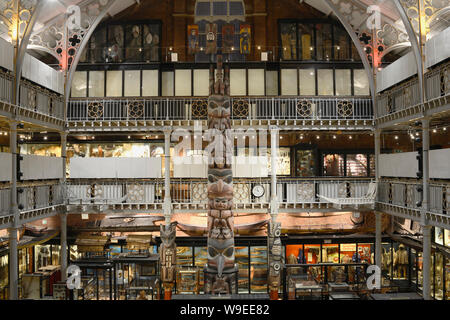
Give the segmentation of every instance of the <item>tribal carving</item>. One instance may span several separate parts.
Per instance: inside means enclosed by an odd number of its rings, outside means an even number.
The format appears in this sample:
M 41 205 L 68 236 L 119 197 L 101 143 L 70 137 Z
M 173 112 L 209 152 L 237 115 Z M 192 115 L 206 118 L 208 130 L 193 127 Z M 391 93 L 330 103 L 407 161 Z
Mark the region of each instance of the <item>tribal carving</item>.
M 236 287 L 235 281 L 236 277 L 234 236 L 234 219 L 232 210 L 233 198 L 233 183 L 231 161 L 233 149 L 233 141 L 231 137 L 231 131 L 229 87 L 229 71 L 228 67 L 224 75 L 222 69 L 222 56 L 217 56 L 217 78 L 214 83 L 214 69 L 210 69 L 210 96 L 208 102 L 208 121 L 209 135 L 213 140 L 208 147 L 209 160 L 208 179 L 208 261 L 205 271 L 205 294 L 229 294 L 235 291 Z
M 161 241 L 160 252 L 161 274 L 161 280 L 165 288 L 171 288 L 176 278 L 176 246 L 175 242 L 176 234 L 176 227 L 177 223 L 175 222 L 168 225 L 160 225 L 160 233 Z
M 269 261 L 269 279 L 268 283 L 271 291 L 278 291 L 280 284 L 281 280 L 282 258 L 282 248 L 280 236 L 281 236 L 281 223 L 278 223 L 270 221 L 268 227 L 268 239 Z

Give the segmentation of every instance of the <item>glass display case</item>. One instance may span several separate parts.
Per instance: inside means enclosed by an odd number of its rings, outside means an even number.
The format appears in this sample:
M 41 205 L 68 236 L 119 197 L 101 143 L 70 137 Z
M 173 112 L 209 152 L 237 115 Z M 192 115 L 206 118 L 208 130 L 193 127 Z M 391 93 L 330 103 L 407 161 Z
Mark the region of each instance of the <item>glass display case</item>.
M 266 293 L 267 291 L 268 262 L 267 251 L 267 247 L 250 247 L 250 283 L 251 293 Z
M 295 175 L 298 177 L 309 177 L 316 176 L 316 156 L 314 150 L 304 150 L 296 149 L 295 158 Z
M 9 275 L 8 266 L 9 257 L 8 254 L 6 254 L 0 257 L 0 300 L 7 300 L 8 298 L 8 284 L 9 280 L 8 275 Z
M 277 175 L 285 175 L 289 176 L 291 173 L 291 155 L 290 148 L 278 148 L 277 153 Z M 268 169 L 269 175 L 271 172 L 271 150 L 270 147 L 267 151 L 267 157 Z
M 29 155 L 34 155 L 50 157 L 61 157 L 61 146 L 56 144 L 23 144 L 21 145 L 20 146 L 20 154 Z
M 393 279 L 408 279 L 409 277 L 408 271 L 409 261 L 409 255 L 407 249 L 405 245 L 394 242 L 393 245 Z
M 177 265 L 184 267 L 185 266 L 193 266 L 193 254 L 192 247 L 177 247 Z
M 322 247 L 322 261 L 325 263 L 339 263 L 339 245 L 337 244 L 323 244 Z
M 344 159 L 343 155 L 339 154 L 325 154 L 323 157 L 323 175 L 326 176 L 344 176 L 345 174 Z
M 317 264 L 322 262 L 321 259 L 321 253 L 320 249 L 321 245 L 319 244 L 308 244 L 310 245 L 305 244 L 304 247 L 304 251 L 305 263 L 308 264 Z
M 235 252 L 235 256 L 236 262 L 238 265 L 239 270 L 238 279 L 238 287 L 239 293 L 249 293 L 249 247 L 245 246 L 243 247 L 236 247 Z
M 368 170 L 367 163 L 368 165 L 367 156 L 368 155 L 362 154 L 347 154 L 346 157 L 346 175 L 349 176 L 353 177 L 358 176 L 367 176 Z
M 444 256 L 441 252 L 436 252 L 434 256 L 435 260 L 434 267 L 434 276 L 432 275 L 433 280 L 434 294 L 434 298 L 438 300 L 443 300 L 444 298 L 444 279 L 445 261 Z
M 203 292 L 204 286 L 204 274 L 203 270 L 205 266 L 207 263 L 207 247 L 196 247 L 194 248 L 195 262 L 195 267 L 197 267 L 201 271 L 199 275 L 199 290 Z
M 200 274 L 204 272 L 200 272 L 200 268 L 194 267 L 182 267 L 177 269 L 177 273 L 176 288 L 177 294 L 200 294 Z

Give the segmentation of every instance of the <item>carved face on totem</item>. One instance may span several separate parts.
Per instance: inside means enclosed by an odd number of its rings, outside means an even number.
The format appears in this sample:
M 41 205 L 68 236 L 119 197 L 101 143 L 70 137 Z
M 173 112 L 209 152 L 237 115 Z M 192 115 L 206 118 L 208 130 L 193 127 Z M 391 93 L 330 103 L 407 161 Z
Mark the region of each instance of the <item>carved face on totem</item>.
M 225 240 L 210 239 L 208 241 L 208 263 L 209 267 L 217 270 L 219 277 L 222 277 L 222 272 L 234 268 L 235 256 L 234 239 L 232 238 Z
M 223 131 L 231 128 L 231 124 L 230 117 L 231 115 L 230 100 L 221 95 L 214 95 L 209 98 L 208 109 L 208 114 L 209 120 L 208 129 L 215 129 Z
M 165 224 L 160 225 L 160 229 L 162 245 L 166 248 L 174 246 L 175 242 L 176 234 L 176 227 L 177 223 L 175 222 L 168 225 L 163 225 Z

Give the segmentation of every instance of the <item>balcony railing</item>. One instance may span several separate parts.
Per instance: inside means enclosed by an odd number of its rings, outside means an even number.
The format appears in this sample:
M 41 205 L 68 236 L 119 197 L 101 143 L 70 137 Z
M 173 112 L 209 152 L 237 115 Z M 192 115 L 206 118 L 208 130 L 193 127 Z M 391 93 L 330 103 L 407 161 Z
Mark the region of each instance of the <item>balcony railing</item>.
M 18 204 L 24 207 L 18 211 L 22 212 L 35 210 L 63 204 L 63 194 L 64 188 L 59 184 L 50 184 L 46 185 L 33 185 L 18 187 L 24 190 L 22 193 L 18 193 Z M 11 190 L 8 188 L 0 189 L 0 216 L 10 215 L 10 198 Z
M 417 76 L 416 78 L 396 86 L 379 95 L 377 102 L 377 118 L 379 118 L 405 109 L 420 104 L 420 90 Z M 424 80 L 426 89 L 426 101 L 430 101 L 440 97 L 447 96 L 450 92 L 450 63 L 445 63 L 426 73 Z
M 420 203 L 421 197 L 420 193 L 418 191 L 418 187 L 423 187 L 422 181 L 398 180 L 387 181 L 389 180 L 384 180 L 379 183 L 378 190 L 378 202 L 395 205 L 395 206 L 416 209 L 421 209 Z M 430 203 L 429 204 L 429 211 L 438 214 L 449 214 L 450 212 L 450 192 L 450 183 L 440 183 L 432 182 L 429 186 Z
M 99 180 L 87 181 L 69 180 L 68 187 L 69 204 L 160 204 L 164 202 L 164 180 L 133 181 L 111 181 Z M 317 197 L 317 193 L 329 197 L 341 197 L 345 198 L 362 197 L 366 195 L 371 179 L 332 179 L 322 178 L 320 179 L 282 179 L 277 182 L 277 195 L 280 203 L 289 204 L 313 204 L 326 203 Z M 270 179 L 233 179 L 234 195 L 233 204 L 269 204 L 271 197 L 271 184 Z M 170 187 L 172 204 L 207 204 L 207 179 L 197 179 L 193 180 L 181 179 L 172 179 Z M 263 197 L 257 198 L 252 195 L 252 190 L 255 185 L 262 185 L 265 191 Z
M 373 111 L 372 100 L 368 97 L 234 97 L 231 99 L 232 109 L 231 119 L 236 120 L 355 120 L 373 120 Z M 207 120 L 207 97 L 166 97 L 164 98 L 122 98 L 114 99 L 110 98 L 100 99 L 96 98 L 82 99 L 73 99 L 69 102 L 68 111 L 68 121 L 112 121 L 117 120 L 127 121 L 142 120 Z
M 59 119 L 64 119 L 64 101 L 63 97 L 57 94 L 38 86 L 32 84 L 26 81 L 22 81 L 20 88 L 20 99 L 19 106 L 22 108 Z M 13 102 L 12 89 L 14 79 L 10 74 L 0 71 L 0 101 L 11 103 Z

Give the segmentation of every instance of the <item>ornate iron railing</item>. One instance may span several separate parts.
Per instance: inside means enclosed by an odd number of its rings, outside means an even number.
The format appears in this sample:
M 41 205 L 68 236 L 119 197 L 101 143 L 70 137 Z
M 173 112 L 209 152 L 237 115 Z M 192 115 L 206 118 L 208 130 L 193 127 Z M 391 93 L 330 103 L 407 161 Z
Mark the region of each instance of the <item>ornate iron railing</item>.
M 19 106 L 22 108 L 33 111 L 37 113 L 47 115 L 59 119 L 64 119 L 64 100 L 62 96 L 41 87 L 34 85 L 27 81 L 22 81 L 20 88 L 20 97 Z M 0 72 L 0 101 L 11 103 L 13 102 L 12 89 L 14 79 L 11 74 L 1 71 Z
M 61 184 L 54 182 L 56 183 L 40 184 L 30 184 L 18 187 L 24 191 L 18 194 L 18 205 L 20 206 L 19 211 L 29 211 L 63 204 L 64 188 Z M 10 203 L 11 189 L 6 186 L 0 189 L 0 216 L 9 215 L 11 210 Z
M 390 204 L 400 207 L 415 209 L 421 209 L 421 195 L 417 188 L 423 188 L 422 182 L 418 180 L 389 180 L 383 179 L 378 186 L 378 194 L 377 201 L 381 203 Z M 450 214 L 450 183 L 445 183 L 431 182 L 429 186 L 429 193 L 430 197 L 429 208 L 430 212 L 441 214 Z
M 70 204 L 118 204 L 122 203 L 133 204 L 150 204 L 163 203 L 165 195 L 163 179 L 147 180 L 81 180 L 69 179 L 67 189 Z M 277 196 L 280 203 L 298 204 L 305 203 L 325 203 L 317 195 L 323 195 L 329 197 L 341 197 L 345 198 L 358 197 L 364 197 L 369 187 L 370 179 L 332 179 L 328 178 L 312 179 L 289 179 L 277 180 Z M 233 185 L 234 189 L 234 204 L 240 204 L 269 204 L 271 197 L 271 180 L 267 179 L 234 179 Z M 207 204 L 207 179 L 171 179 L 170 189 L 172 204 Z M 263 185 L 265 194 L 257 198 L 252 194 L 252 190 L 255 185 Z
M 405 109 L 420 104 L 420 90 L 417 76 L 412 79 L 395 86 L 379 95 L 377 101 L 377 118 L 379 118 Z M 425 74 L 425 98 L 427 102 L 447 95 L 450 93 L 450 62 L 436 66 L 436 67 Z
M 373 120 L 372 100 L 368 97 L 233 97 L 231 100 L 232 106 L 231 120 L 338 120 Z M 180 97 L 138 98 L 104 98 L 73 99 L 69 102 L 68 111 L 68 121 L 113 121 L 124 120 L 128 121 L 141 120 L 207 120 L 207 97 Z

